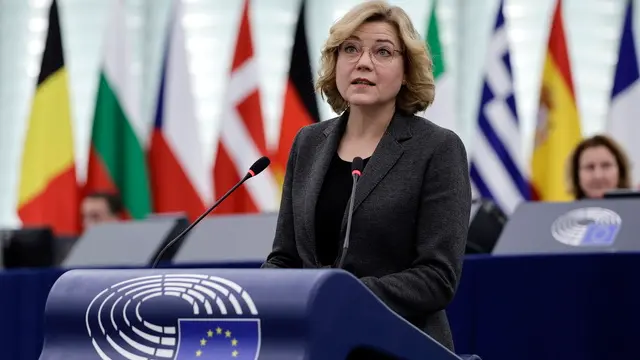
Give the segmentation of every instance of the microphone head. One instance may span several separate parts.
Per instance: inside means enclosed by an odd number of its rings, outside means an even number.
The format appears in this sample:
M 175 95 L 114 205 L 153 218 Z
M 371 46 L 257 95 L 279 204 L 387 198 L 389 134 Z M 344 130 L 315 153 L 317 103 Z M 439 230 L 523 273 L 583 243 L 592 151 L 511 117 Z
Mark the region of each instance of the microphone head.
M 266 169 L 270 164 L 270 160 L 268 157 L 264 156 L 259 159 L 250 167 L 249 172 L 249 173 L 252 177 L 257 175 Z
M 364 166 L 363 163 L 363 159 L 360 157 L 355 157 L 352 162 L 352 167 L 351 167 L 353 176 L 354 175 L 356 175 L 360 176 L 362 172 Z

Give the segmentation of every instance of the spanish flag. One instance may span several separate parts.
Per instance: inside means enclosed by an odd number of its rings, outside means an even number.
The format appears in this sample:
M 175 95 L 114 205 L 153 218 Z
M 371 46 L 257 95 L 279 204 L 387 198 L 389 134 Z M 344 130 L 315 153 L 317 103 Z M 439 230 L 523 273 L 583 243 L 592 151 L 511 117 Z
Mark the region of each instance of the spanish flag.
M 572 196 L 568 193 L 566 178 L 567 161 L 571 153 L 582 138 L 579 118 L 572 81 L 571 71 L 563 26 L 561 7 L 562 1 L 558 0 L 554 12 L 543 71 L 538 118 L 535 136 L 535 145 L 532 158 L 532 180 L 537 199 L 543 201 L 567 201 L 572 200 Z
M 23 153 L 19 187 L 18 214 L 24 226 L 50 226 L 57 235 L 76 235 L 79 229 L 79 198 L 76 179 L 67 73 L 64 67 L 63 51 L 57 4 L 54 0 L 49 11 L 49 26 L 41 66 L 27 130 Z

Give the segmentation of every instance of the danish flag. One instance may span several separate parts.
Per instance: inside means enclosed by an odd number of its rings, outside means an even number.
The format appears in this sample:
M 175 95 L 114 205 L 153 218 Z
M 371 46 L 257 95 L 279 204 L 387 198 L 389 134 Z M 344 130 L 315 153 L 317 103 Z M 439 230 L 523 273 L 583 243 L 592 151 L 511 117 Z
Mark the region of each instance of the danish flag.
M 215 197 L 219 198 L 243 177 L 253 162 L 267 153 L 265 135 L 260 101 L 258 63 L 253 50 L 249 13 L 249 0 L 245 0 L 227 92 L 226 106 L 221 122 L 218 148 L 213 168 L 213 177 Z M 268 168 L 258 177 L 247 182 L 218 207 L 217 213 L 250 213 L 276 211 L 278 206 L 279 191 L 274 174 Z

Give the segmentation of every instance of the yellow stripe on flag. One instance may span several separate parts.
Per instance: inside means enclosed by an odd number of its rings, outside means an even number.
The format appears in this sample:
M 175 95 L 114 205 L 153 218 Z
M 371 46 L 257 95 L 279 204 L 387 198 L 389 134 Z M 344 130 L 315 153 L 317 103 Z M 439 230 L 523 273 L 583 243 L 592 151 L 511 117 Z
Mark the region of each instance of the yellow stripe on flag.
M 568 201 L 574 198 L 568 191 L 566 179 L 567 162 L 571 153 L 582 139 L 579 117 L 575 100 L 569 86 L 552 57 L 548 54 L 545 60 L 540 98 L 540 104 L 541 110 L 539 115 L 532 161 L 532 181 L 541 201 Z
M 25 141 L 20 180 L 18 208 L 27 203 L 42 192 L 50 181 L 74 164 L 72 125 L 68 91 L 68 78 L 66 70 L 61 69 L 50 75 L 37 89 L 34 100 Z

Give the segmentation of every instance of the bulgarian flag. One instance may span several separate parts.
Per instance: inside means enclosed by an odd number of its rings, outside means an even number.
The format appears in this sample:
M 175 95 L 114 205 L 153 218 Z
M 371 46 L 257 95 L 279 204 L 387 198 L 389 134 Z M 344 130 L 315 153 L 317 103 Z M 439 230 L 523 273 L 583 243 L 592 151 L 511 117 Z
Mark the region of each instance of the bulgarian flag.
M 141 118 L 135 94 L 127 70 L 130 63 L 125 31 L 125 6 L 122 0 L 112 1 L 113 6 L 106 36 L 92 130 L 88 169 L 85 191 L 107 191 L 119 193 L 129 218 L 137 219 L 143 218 L 151 212 L 151 200 L 145 153 L 143 143 L 140 138 Z

